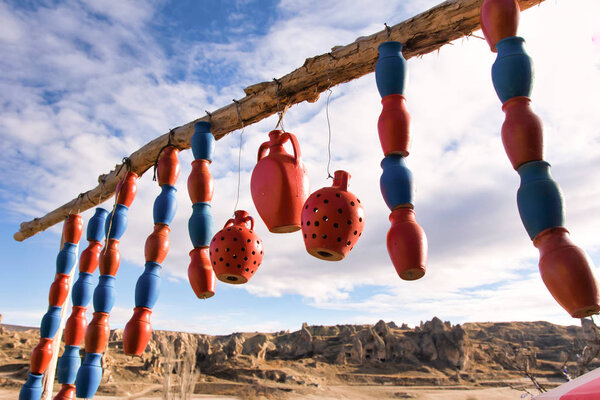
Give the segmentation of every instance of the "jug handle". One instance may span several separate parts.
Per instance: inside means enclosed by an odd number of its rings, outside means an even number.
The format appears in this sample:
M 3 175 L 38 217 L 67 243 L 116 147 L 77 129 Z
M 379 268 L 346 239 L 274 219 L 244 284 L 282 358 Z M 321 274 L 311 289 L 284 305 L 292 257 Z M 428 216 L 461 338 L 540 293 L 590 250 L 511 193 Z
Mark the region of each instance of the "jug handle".
M 263 142 L 259 148 L 257 158 L 257 162 L 264 158 L 268 150 L 270 142 Z
M 285 133 L 289 138 L 291 142 L 294 154 L 294 156 L 296 164 L 300 163 L 301 153 L 299 143 L 295 135 L 289 132 L 284 131 L 284 135 Z
M 223 229 L 234 224 L 234 219 L 229 219 L 225 224 Z
M 250 221 L 250 230 L 253 230 L 254 228 L 254 220 L 252 216 L 249 215 L 244 219 L 244 223 L 248 223 L 246 222 Z

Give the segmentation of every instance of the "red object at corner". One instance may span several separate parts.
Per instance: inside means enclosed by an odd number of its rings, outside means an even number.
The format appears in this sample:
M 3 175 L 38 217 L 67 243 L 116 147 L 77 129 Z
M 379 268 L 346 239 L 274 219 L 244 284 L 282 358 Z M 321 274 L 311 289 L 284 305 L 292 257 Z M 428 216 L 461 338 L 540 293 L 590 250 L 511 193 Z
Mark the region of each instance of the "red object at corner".
M 391 212 L 389 218 L 392 224 L 387 236 L 387 247 L 390 258 L 400 278 L 407 280 L 415 280 L 423 277 L 426 271 L 426 267 L 428 250 L 427 238 L 423 230 L 418 224 L 415 219 L 415 214 L 413 210 L 409 208 L 399 208 Z

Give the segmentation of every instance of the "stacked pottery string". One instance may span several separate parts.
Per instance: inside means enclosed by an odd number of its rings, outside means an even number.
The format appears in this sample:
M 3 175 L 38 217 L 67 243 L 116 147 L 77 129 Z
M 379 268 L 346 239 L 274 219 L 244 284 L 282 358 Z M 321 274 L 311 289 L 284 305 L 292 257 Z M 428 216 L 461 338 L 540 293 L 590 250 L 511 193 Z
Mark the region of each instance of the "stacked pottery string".
M 93 295 L 94 314 L 92 320 L 88 326 L 85 337 L 85 358 L 77 373 L 76 380 L 76 397 L 81 398 L 93 398 L 99 386 L 102 376 L 101 357 L 107 345 L 110 332 L 109 323 L 109 317 L 116 298 L 114 283 L 116 274 L 119 268 L 121 255 L 118 247 L 119 241 L 127 227 L 127 214 L 137 192 L 137 174 L 129 171 L 116 188 L 116 202 L 113 211 L 107 218 L 105 226 L 105 233 L 106 239 L 105 246 L 101 252 L 99 262 L 100 275 L 98 284 Z
M 91 299 L 93 286 L 92 276 L 98 266 L 101 244 L 104 237 L 104 229 L 108 211 L 102 208 L 96 208 L 95 214 L 88 223 L 86 237 L 89 243 L 88 247 L 81 253 L 79 261 L 79 276 L 72 289 L 72 313 L 66 322 L 64 334 L 65 347 L 62 355 L 58 361 L 57 374 L 58 382 L 62 384 L 61 389 L 53 400 L 71 399 L 75 397 L 75 383 L 76 375 L 81 363 L 80 352 L 80 347 L 84 339 L 87 325 L 86 314 L 87 305 Z
M 213 296 L 215 292 L 215 285 L 216 281 L 214 272 L 210 262 L 209 247 L 214 230 L 214 222 L 210 211 L 214 188 L 214 181 L 209 169 L 209 165 L 212 161 L 215 143 L 214 137 L 210 131 L 210 123 L 202 121 L 194 123 L 194 133 L 191 140 L 191 146 L 194 158 L 192 169 L 187 182 L 188 193 L 192 202 L 192 214 L 188 223 L 189 234 L 194 248 L 190 253 L 191 260 L 188 269 L 188 277 L 193 290 L 198 298 L 205 299 Z
M 125 326 L 123 338 L 123 346 L 125 354 L 132 355 L 141 355 L 148 344 L 152 331 L 150 320 L 151 313 L 159 294 L 161 265 L 168 253 L 170 244 L 169 239 L 170 225 L 175 215 L 177 207 L 175 184 L 180 172 L 180 166 L 178 158 L 179 149 L 170 145 L 163 150 L 158 161 L 157 169 L 158 181 L 161 191 L 155 200 L 153 210 L 154 231 L 148 236 L 145 245 L 145 270 L 138 280 L 135 289 L 135 306 L 133 316 Z
M 49 290 L 49 309 L 42 319 L 40 329 L 40 341 L 31 354 L 30 371 L 27 380 L 20 390 L 19 400 L 40 400 L 42 393 L 42 379 L 52 358 L 53 352 L 53 341 L 60 325 L 62 307 L 67 298 L 69 289 L 69 275 L 76 263 L 77 255 L 77 248 L 82 232 L 82 219 L 80 215 L 70 214 L 63 224 L 63 245 L 56 259 L 56 270 L 55 279 Z
M 376 81 L 378 90 L 382 98 L 383 109 L 378 120 L 378 130 L 380 142 L 385 156 L 381 164 L 383 171 L 380 181 L 380 187 L 383 198 L 392 212 L 389 218 L 392 224 L 387 236 L 387 247 L 389 255 L 398 274 L 403 280 L 417 280 L 425 274 L 428 248 L 425 233 L 415 220 L 413 179 L 412 174 L 406 164 L 405 159 L 409 154 L 411 139 L 409 127 L 410 117 L 406 107 L 406 100 L 403 94 L 407 79 L 406 62 L 402 54 L 402 44 L 395 41 L 388 41 L 378 45 L 379 56 L 376 66 Z
M 573 244 L 565 227 L 563 198 L 560 188 L 550 175 L 550 164 L 543 158 L 543 123 L 530 107 L 534 72 L 531 59 L 525 51 L 523 37 L 516 36 L 520 11 L 517 0 L 485 0 L 481 9 L 481 23 L 483 32 L 492 51 L 499 53 L 492 67 L 492 79 L 495 90 L 502 103 L 505 117 L 501 132 L 503 144 L 509 160 L 521 179 L 517 195 L 518 210 L 525 229 L 540 253 L 539 269 L 544 283 L 557 302 L 574 318 L 582 318 L 600 312 L 599 290 L 590 266 L 591 262 L 583 250 Z

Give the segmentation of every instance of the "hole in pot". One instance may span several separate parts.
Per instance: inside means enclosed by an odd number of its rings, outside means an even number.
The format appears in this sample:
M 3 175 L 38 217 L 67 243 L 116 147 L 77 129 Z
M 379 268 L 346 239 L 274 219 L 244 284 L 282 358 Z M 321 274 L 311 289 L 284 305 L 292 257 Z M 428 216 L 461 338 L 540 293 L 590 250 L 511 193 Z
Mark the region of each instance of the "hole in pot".
M 314 224 L 315 226 L 319 226 L 319 221 L 315 221 Z
M 325 204 L 329 203 L 329 200 L 325 199 L 324 202 Z
M 328 221 L 328 217 L 327 216 L 323 216 L 322 220 L 323 218 L 323 221 Z
M 334 228 L 338 228 L 339 226 L 339 225 L 337 222 L 333 224 Z
M 332 255 L 332 254 L 326 251 L 318 251 L 317 253 L 321 256 L 327 258 L 331 257 Z
M 315 213 L 319 212 L 318 211 L 318 208 L 314 208 L 313 211 Z
M 343 211 L 340 207 L 337 211 L 337 212 L 341 214 Z
M 323 239 L 326 239 L 327 237 L 326 233 L 325 235 L 324 233 L 322 236 Z
M 341 236 L 340 238 L 339 236 L 337 239 L 338 242 L 341 242 L 342 240 Z
M 360 219 L 359 217 L 359 222 L 362 222 L 363 220 L 362 216 Z
M 310 226 L 310 221 L 307 221 L 306 224 L 306 226 Z
M 341 196 L 341 194 L 340 193 L 336 193 L 336 197 L 340 198 Z
M 313 240 L 314 239 L 315 239 L 317 235 L 314 233 L 312 235 Z
M 355 206 L 355 205 L 354 201 L 351 201 L 350 204 L 351 206 Z
M 233 276 L 227 276 L 227 278 L 225 278 L 229 281 L 233 281 L 232 282 L 238 281 L 238 278 Z

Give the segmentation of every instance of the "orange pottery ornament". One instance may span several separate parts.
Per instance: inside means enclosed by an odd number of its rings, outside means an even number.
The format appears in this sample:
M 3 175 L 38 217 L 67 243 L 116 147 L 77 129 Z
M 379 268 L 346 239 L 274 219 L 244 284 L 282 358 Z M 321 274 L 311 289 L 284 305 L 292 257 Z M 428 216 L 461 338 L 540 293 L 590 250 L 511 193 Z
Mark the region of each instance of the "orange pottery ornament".
M 218 279 L 224 282 L 234 284 L 242 284 L 247 282 L 254 274 L 261 264 L 263 256 L 263 245 L 262 241 L 254 231 L 254 220 L 245 210 L 236 210 L 234 213 L 235 217 L 227 221 L 223 229 L 216 234 L 211 241 L 209 253 L 212 265 Z M 246 227 L 248 222 L 250 222 L 250 228 Z
M 216 285 L 215 273 L 211 265 L 211 262 L 209 254 L 209 248 L 206 247 L 202 248 L 195 248 L 189 253 L 191 260 L 188 269 L 188 278 L 194 292 L 199 299 L 206 299 L 212 297 L 215 293 L 215 283 Z
M 305 245 L 308 253 L 320 259 L 330 261 L 338 261 L 343 259 L 356 244 L 364 228 L 364 208 L 358 198 L 347 190 L 350 174 L 342 169 L 334 172 L 334 179 L 332 187 L 322 188 L 311 194 L 305 203 L 302 213 L 302 229 Z

